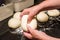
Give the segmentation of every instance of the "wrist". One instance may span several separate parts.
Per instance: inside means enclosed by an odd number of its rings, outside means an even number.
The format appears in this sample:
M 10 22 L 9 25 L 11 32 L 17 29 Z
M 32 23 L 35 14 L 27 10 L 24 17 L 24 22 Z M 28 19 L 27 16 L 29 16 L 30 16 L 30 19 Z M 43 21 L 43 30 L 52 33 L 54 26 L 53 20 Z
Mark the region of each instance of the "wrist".
M 35 5 L 37 6 L 34 6 L 33 10 L 35 10 L 35 12 L 38 12 L 42 9 L 39 5 Z
M 43 2 L 37 5 L 36 4 L 36 9 L 35 7 L 36 11 L 40 11 L 45 8 L 45 7 L 47 4 L 46 0 L 45 2 L 44 0 Z

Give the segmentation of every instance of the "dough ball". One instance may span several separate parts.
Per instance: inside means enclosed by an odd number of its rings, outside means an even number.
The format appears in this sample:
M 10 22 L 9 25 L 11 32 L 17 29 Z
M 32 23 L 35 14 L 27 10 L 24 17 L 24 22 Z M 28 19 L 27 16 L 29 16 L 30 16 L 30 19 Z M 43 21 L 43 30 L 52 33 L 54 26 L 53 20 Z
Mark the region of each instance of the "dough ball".
M 32 20 L 29 24 L 29 25 L 32 29 L 36 29 L 37 27 L 37 23 L 36 19 L 32 19 Z
M 11 28 L 15 28 L 19 27 L 21 23 L 19 19 L 13 18 L 11 18 L 8 22 L 8 26 Z
M 48 12 L 47 12 L 49 16 L 59 16 L 60 14 L 60 12 L 56 9 L 52 10 L 48 10 Z
M 28 15 L 24 15 L 21 20 L 21 26 L 24 31 L 28 31 L 27 26 Z M 32 29 L 36 29 L 37 27 L 37 20 L 36 19 L 32 19 L 32 20 L 29 24 L 29 25 Z
M 45 14 L 45 12 L 39 12 L 41 13 L 37 14 L 37 20 L 41 22 L 45 22 L 48 21 L 48 16 L 49 15 Z
M 21 12 L 16 12 L 13 17 L 19 19 L 20 19 L 20 16 Z

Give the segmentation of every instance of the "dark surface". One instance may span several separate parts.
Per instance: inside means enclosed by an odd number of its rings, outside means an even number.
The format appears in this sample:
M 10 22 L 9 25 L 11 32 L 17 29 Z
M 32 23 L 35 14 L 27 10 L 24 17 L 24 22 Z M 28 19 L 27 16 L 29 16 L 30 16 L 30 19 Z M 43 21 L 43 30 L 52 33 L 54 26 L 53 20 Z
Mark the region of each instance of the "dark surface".
M 1 36 L 0 35 L 0 40 L 18 40 L 17 35 L 11 34 L 10 32 L 6 32 L 6 33 Z
M 36 5 L 42 2 L 44 0 L 35 0 L 34 3 L 35 1 L 35 5 Z
M 0 35 L 2 35 L 6 32 L 9 31 L 8 25 L 7 24 L 9 19 L 6 19 L 0 22 Z
M 0 40 L 20 40 L 22 38 L 20 37 L 16 34 L 12 34 L 11 35 L 10 30 L 8 26 L 8 21 L 11 17 L 8 18 L 0 22 Z
M 4 4 L 5 1 L 4 0 L 0 0 L 0 7 L 3 3 Z

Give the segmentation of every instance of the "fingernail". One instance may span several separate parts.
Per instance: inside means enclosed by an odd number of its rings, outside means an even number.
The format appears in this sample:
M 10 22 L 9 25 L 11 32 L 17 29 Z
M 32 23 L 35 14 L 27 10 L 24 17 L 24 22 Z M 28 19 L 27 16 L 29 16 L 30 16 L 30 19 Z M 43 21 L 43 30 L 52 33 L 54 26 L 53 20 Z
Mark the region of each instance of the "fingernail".
M 31 24 L 27 24 L 27 28 L 30 29 L 32 29 L 30 25 Z
M 28 23 L 27 26 L 28 30 L 30 27 L 30 25 Z

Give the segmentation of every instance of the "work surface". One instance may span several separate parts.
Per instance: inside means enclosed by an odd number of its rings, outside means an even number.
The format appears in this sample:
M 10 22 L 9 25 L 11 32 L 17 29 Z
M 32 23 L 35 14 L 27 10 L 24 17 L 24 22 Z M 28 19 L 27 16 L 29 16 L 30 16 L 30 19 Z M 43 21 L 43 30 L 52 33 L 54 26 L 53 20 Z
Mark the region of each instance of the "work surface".
M 9 19 L 11 18 L 8 18 L 0 22 L 0 40 L 20 40 L 22 38 L 20 36 L 13 34 L 10 33 L 9 31 L 10 31 L 7 24 Z M 59 29 L 55 29 L 51 31 L 47 31 L 47 33 L 54 36 L 55 34 L 56 37 L 60 37 L 59 32 L 60 34 L 60 30 Z M 55 30 L 57 31 L 54 31 Z M 53 32 L 52 33 L 52 31 L 53 31 Z
M 6 19 L 1 22 L 0 23 L 0 40 L 17 40 L 17 38 L 18 40 L 17 35 L 14 35 L 9 32 L 9 29 L 7 23 L 9 19 Z

